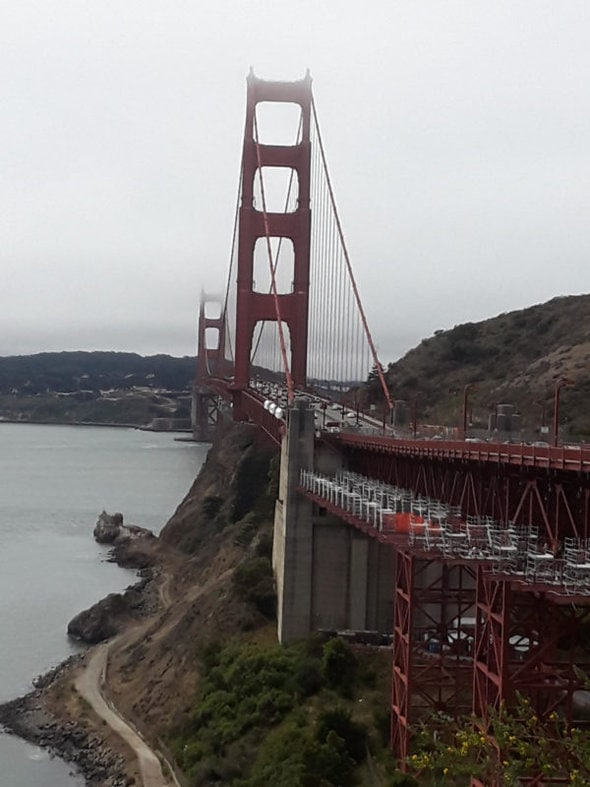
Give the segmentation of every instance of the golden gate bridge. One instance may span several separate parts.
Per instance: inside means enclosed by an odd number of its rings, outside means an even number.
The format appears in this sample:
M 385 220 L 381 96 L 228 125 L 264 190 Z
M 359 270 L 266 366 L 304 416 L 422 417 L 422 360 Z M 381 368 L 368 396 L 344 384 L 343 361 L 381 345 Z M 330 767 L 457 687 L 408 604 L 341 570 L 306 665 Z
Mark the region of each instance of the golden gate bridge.
M 590 638 L 578 636 L 588 626 L 590 609 L 590 449 L 466 442 L 400 439 L 390 422 L 392 403 L 354 278 L 328 170 L 309 74 L 295 82 L 267 82 L 250 73 L 247 80 L 247 99 L 240 179 L 225 296 L 202 295 L 198 333 L 198 355 L 193 414 L 195 438 L 209 441 L 221 409 L 229 407 L 234 420 L 253 422 L 282 449 L 284 483 L 277 505 L 275 569 L 279 575 L 279 635 L 284 642 L 334 620 L 352 629 L 372 623 L 392 636 L 391 745 L 402 765 L 410 753 L 413 724 L 428 712 L 473 713 L 485 725 L 493 713 L 524 695 L 541 719 L 557 712 L 571 726 L 577 693 L 584 691 L 590 663 Z M 352 410 L 341 395 L 366 380 L 371 371 L 379 382 L 384 416 Z M 293 116 L 292 141 L 280 144 L 265 137 L 264 112 L 289 106 Z M 307 585 L 317 583 L 320 564 L 335 582 L 341 576 L 348 595 L 345 606 L 318 600 Z M 329 529 L 346 535 L 344 567 L 339 574 L 321 555 L 321 540 Z M 389 591 L 377 589 L 370 575 L 376 565 L 381 572 Z M 311 447 L 290 450 L 306 428 Z M 370 603 L 382 605 L 386 597 L 390 614 L 372 614 Z M 313 565 L 304 577 L 302 563 L 307 560 Z M 381 550 L 375 563 L 370 542 Z

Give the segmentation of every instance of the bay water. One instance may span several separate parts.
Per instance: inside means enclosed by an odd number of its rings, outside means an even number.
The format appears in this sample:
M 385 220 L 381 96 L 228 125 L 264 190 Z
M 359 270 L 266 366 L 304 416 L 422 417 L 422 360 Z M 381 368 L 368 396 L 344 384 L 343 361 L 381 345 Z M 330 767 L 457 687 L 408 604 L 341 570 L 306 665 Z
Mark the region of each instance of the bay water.
M 111 592 L 120 591 L 135 581 L 135 573 L 107 562 L 108 548 L 95 543 L 91 533 L 100 511 L 122 512 L 125 523 L 146 527 L 158 533 L 188 490 L 205 459 L 208 445 L 174 440 L 175 435 L 123 428 L 34 425 L 0 423 L 0 702 L 29 692 L 33 678 L 54 666 L 79 648 L 67 639 L 66 624 L 75 614 Z M 78 787 L 84 780 L 70 774 L 70 767 L 41 750 L 0 731 L 0 787 Z

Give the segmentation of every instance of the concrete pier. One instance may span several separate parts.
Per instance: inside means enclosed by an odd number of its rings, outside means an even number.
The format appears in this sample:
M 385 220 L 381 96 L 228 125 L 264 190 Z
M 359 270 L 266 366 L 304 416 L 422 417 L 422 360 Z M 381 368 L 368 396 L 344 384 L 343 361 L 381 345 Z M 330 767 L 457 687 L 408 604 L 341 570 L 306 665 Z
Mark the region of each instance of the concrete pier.
M 394 556 L 392 548 L 380 543 L 312 503 L 296 491 L 301 468 L 334 471 L 334 463 L 341 461 L 337 457 L 316 447 L 313 411 L 305 402 L 300 402 L 287 413 L 287 432 L 282 443 L 279 494 L 275 507 L 273 556 L 278 602 L 278 637 L 280 642 L 290 642 L 319 629 L 392 632 L 394 581 Z

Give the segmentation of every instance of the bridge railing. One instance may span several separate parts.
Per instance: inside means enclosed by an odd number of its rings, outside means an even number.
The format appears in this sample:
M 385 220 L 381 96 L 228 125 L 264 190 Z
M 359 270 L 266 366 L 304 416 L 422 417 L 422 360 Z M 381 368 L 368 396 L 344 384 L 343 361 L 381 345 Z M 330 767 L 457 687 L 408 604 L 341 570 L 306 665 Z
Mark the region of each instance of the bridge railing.
M 343 472 L 331 477 L 303 469 L 300 478 L 300 490 L 366 532 L 398 547 L 447 560 L 483 563 L 492 573 L 508 575 L 528 585 L 542 585 L 560 595 L 577 596 L 590 595 L 590 539 L 566 538 L 551 550 L 536 526 L 516 526 L 513 522 L 501 523 L 488 516 L 463 516 L 459 508 L 414 493 L 409 490 L 385 484 L 352 472 Z
M 590 472 L 590 447 L 541 447 L 523 444 L 489 443 L 468 443 L 463 441 L 409 440 L 376 435 L 362 434 L 342 431 L 330 438 L 346 444 L 358 446 L 360 448 L 377 450 L 382 452 L 436 459 L 453 459 L 557 469 Z

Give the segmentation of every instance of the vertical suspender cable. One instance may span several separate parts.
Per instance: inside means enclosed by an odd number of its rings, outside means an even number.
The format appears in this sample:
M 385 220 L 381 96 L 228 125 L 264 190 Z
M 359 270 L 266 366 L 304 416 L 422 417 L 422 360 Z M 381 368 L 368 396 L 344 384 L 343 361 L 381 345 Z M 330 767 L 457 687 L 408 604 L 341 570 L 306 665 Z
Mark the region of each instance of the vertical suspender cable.
M 327 167 L 326 159 L 316 112 L 315 103 L 312 98 L 311 105 L 318 142 L 327 183 L 328 191 L 344 256 L 356 302 L 361 318 L 364 329 L 370 348 L 373 361 L 377 371 L 387 406 L 391 411 L 393 408 L 393 404 L 376 351 L 359 295 L 345 243 L 342 229 L 336 206 L 332 187 Z
M 240 166 L 240 180 L 238 187 L 234 219 L 229 269 L 223 311 L 223 322 L 222 329 L 227 340 L 226 345 L 230 354 L 230 360 L 234 360 L 233 356 L 232 339 L 231 335 L 227 330 L 227 318 L 230 292 L 232 284 L 232 273 L 235 259 L 236 245 L 238 234 L 239 213 L 242 191 L 243 155 Z

